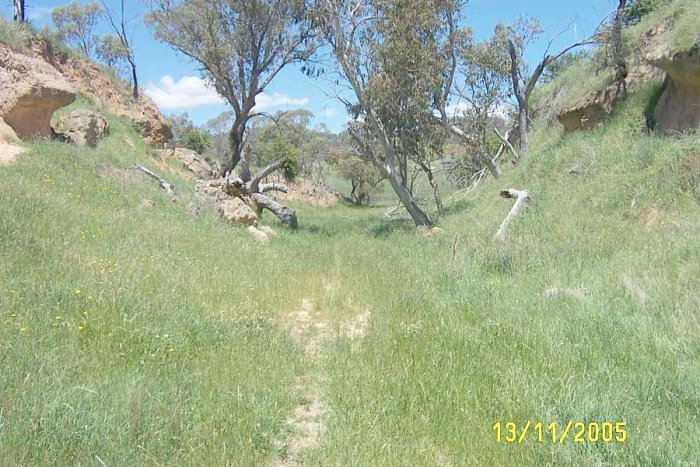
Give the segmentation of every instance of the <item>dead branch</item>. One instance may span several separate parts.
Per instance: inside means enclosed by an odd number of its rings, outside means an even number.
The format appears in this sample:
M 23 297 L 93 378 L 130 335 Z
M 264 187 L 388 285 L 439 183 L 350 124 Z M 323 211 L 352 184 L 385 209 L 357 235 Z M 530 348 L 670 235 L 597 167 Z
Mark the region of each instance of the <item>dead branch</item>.
M 288 227 L 292 229 L 298 228 L 298 223 L 295 211 L 280 204 L 271 198 L 259 193 L 252 193 L 251 196 L 256 205 L 258 213 L 261 213 L 262 209 L 268 210 L 273 213 Z
M 499 192 L 501 197 L 514 199 L 516 200 L 508 214 L 501 224 L 497 232 L 494 237 L 494 241 L 504 239 L 507 226 L 519 213 L 530 199 L 528 191 L 524 190 L 511 189 L 510 189 Z
M 516 159 L 520 159 L 520 156 L 508 139 L 509 138 L 510 130 L 504 135 L 501 135 L 497 128 L 494 128 L 494 131 L 496 135 L 497 135 L 504 145 L 506 145 L 515 157 Z
M 260 182 L 275 171 L 281 169 L 287 161 L 287 159 L 282 159 L 265 168 L 250 181 L 246 182 L 245 178 L 228 176 L 225 180 L 224 189 L 229 196 L 237 197 L 250 206 L 252 200 L 259 218 L 263 209 L 268 210 L 276 215 L 289 228 L 296 229 L 298 225 L 295 211 L 280 204 L 273 199 L 265 195 L 266 192 L 273 191 L 287 192 L 287 187 L 283 184 L 274 182 L 264 184 Z M 243 157 L 241 166 L 245 166 L 245 159 Z
M 259 192 L 261 193 L 265 193 L 269 191 L 277 191 L 285 193 L 289 192 L 288 191 L 287 186 L 283 184 L 277 183 L 270 183 L 268 184 L 259 184 Z
M 273 163 L 266 167 L 260 172 L 256 175 L 250 183 L 250 192 L 258 192 L 258 186 L 262 180 L 275 171 L 281 169 L 286 163 L 288 159 L 284 158 Z
M 175 195 L 174 186 L 150 170 L 143 166 L 139 164 L 135 164 L 133 168 L 140 170 L 150 177 L 154 179 L 159 182 L 159 186 L 165 190 L 170 195 Z

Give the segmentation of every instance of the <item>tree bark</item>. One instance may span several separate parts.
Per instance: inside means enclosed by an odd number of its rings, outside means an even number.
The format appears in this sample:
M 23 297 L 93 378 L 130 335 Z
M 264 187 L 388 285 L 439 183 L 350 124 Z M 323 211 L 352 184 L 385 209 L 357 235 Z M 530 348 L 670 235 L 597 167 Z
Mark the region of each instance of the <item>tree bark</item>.
M 627 68 L 627 64 L 624 58 L 623 50 L 622 27 L 622 22 L 626 7 L 626 0 L 619 0 L 618 6 L 613 24 L 611 36 L 613 53 L 613 58 L 615 69 L 615 82 L 620 82 L 625 80 L 628 72 Z
M 443 210 L 443 206 L 440 193 L 438 184 L 434 177 L 431 167 L 430 167 L 422 161 L 419 160 L 418 163 L 421 168 L 426 174 L 428 178 L 430 184 L 433 189 L 433 195 L 436 205 L 438 211 L 440 214 Z
M 159 186 L 165 190 L 170 195 L 175 195 L 174 186 L 150 170 L 143 166 L 139 164 L 135 164 L 134 167 L 135 168 L 145 173 L 145 174 L 159 182 Z
M 274 200 L 260 193 L 254 193 L 250 195 L 256 205 L 258 212 L 261 212 L 262 209 L 266 209 L 275 214 L 283 223 L 283 224 L 292 229 L 298 229 L 298 223 L 296 215 L 294 210 L 281 205 Z
M 408 189 L 393 168 L 389 167 L 384 167 L 384 171 L 392 187 L 414 222 L 417 227 L 424 226 L 430 226 L 432 223 L 430 218 L 426 212 L 420 207 Z
M 520 212 L 526 205 L 530 199 L 528 191 L 524 190 L 511 189 L 501 191 L 500 196 L 507 198 L 511 198 L 516 200 L 508 214 L 501 224 L 497 232 L 494 237 L 494 241 L 504 239 L 507 226 Z
M 527 100 L 525 100 L 525 103 L 519 107 L 518 112 L 518 127 L 519 147 L 519 151 L 518 151 L 521 156 L 527 154 L 529 148 L 528 145 L 528 128 L 529 124 L 528 119 Z
M 19 22 L 25 22 L 25 0 L 14 0 L 14 21 Z

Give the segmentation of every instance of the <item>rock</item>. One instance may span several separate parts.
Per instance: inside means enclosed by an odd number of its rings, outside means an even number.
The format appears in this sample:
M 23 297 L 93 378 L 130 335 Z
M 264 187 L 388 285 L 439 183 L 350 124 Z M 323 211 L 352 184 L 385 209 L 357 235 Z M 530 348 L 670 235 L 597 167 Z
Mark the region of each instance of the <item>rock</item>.
M 223 201 L 218 204 L 218 211 L 221 217 L 235 224 L 254 225 L 257 221 L 257 215 L 251 208 L 238 198 L 230 198 L 230 199 Z
M 13 163 L 17 155 L 18 155 L 25 151 L 25 148 L 12 144 L 7 143 L 0 141 L 0 165 L 8 165 Z
M 11 143 L 18 143 L 20 141 L 15 132 L 4 120 L 5 119 L 0 118 L 0 142 Z
M 654 65 L 668 73 L 664 82 L 664 88 L 653 113 L 656 126 L 659 130 L 667 132 L 682 132 L 700 126 L 700 44 L 696 44 L 693 48 L 687 51 L 676 53 L 671 58 L 664 57 L 654 61 Z
M 161 147 L 173 138 L 170 127 L 154 102 L 141 90 L 138 100 L 134 100 L 130 87 L 110 77 L 100 68 L 86 59 L 74 54 L 53 50 L 49 43 L 36 37 L 31 43 L 31 50 L 34 57 L 46 62 L 60 72 L 68 83 L 81 92 L 87 95 L 94 101 L 109 109 L 114 114 L 127 117 L 134 121 L 137 129 L 142 137 L 151 144 Z
M 224 192 L 224 185 L 221 179 L 201 181 L 196 184 L 195 191 L 197 195 L 211 202 L 215 205 L 220 216 L 235 224 L 252 225 L 256 224 L 257 220 L 257 215 L 252 209 L 241 200 L 230 196 Z
M 568 109 L 560 113 L 557 117 L 560 123 L 564 126 L 565 130 L 570 132 L 595 128 L 601 125 L 613 111 L 614 103 L 625 96 L 626 92 L 626 84 L 617 82 L 610 85 L 603 91 L 599 91 L 591 93 L 584 97 L 580 102 Z
M 325 185 L 306 179 L 298 179 L 294 182 L 288 183 L 281 179 L 277 179 L 280 183 L 284 183 L 287 187 L 287 193 L 277 192 L 274 194 L 280 199 L 289 202 L 299 202 L 319 207 L 328 207 L 338 203 L 338 193 Z M 265 180 L 267 181 L 275 181 L 273 176 Z
M 51 137 L 50 119 L 54 111 L 71 103 L 76 99 L 74 90 L 63 76 L 47 63 L 41 60 L 20 54 L 14 52 L 5 46 L 0 44 L 0 115 L 14 131 L 18 137 L 24 139 L 38 136 Z
M 258 229 L 255 226 L 251 225 L 247 228 L 248 231 L 254 238 L 258 243 L 267 243 L 269 239 L 268 235 L 263 231 Z
M 2 118 L 0 118 L 0 165 L 8 165 L 14 162 L 16 156 L 24 152 L 26 149 L 18 145 L 20 141 L 12 128 L 8 126 Z
M 193 150 L 184 148 L 178 148 L 172 151 L 172 156 L 181 162 L 184 167 L 201 179 L 210 179 L 213 173 L 211 167 L 202 156 Z
M 152 208 L 154 207 L 154 203 L 153 201 L 148 199 L 144 199 L 141 203 L 139 207 L 139 209 L 143 210 L 147 210 Z
M 277 232 L 275 230 L 268 226 L 258 226 L 258 230 L 263 232 L 267 235 L 270 236 L 276 236 L 277 234 Z
M 77 109 L 66 115 L 60 117 L 52 127 L 55 139 L 73 143 L 77 145 L 95 148 L 100 140 L 109 134 L 109 126 L 107 120 L 101 115 L 95 112 L 85 109 Z

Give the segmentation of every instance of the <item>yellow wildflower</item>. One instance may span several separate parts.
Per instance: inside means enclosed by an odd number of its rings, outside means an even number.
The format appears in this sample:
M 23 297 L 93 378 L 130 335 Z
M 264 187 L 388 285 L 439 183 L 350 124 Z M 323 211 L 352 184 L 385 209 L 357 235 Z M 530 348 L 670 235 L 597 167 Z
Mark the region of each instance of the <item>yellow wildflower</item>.
M 75 289 L 74 293 L 76 294 L 74 295 L 80 295 L 81 293 L 81 289 Z

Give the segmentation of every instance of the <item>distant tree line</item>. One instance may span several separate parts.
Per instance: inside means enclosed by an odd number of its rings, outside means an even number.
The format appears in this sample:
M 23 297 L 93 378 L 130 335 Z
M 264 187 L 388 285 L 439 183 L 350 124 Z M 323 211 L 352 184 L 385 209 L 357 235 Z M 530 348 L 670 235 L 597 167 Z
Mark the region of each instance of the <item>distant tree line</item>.
M 476 41 L 464 18 L 466 0 L 152 0 L 146 20 L 157 38 L 194 61 L 230 107 L 229 111 L 200 129 L 184 121 L 176 122 L 178 142 L 201 151 L 220 154 L 220 175 L 226 179 L 240 179 L 240 187 L 251 181 L 250 165 L 267 165 L 283 171 L 287 178 L 312 175 L 332 166 L 351 179 L 353 198 L 362 203 L 373 185 L 385 179 L 417 226 L 433 223 L 423 200 L 417 198 L 416 180 L 428 181 L 436 210 L 442 211 L 441 187 L 436 174 L 446 159 L 451 159 L 450 173 L 463 182 L 467 174 L 476 170 L 500 177 L 502 159 L 509 156 L 515 162 L 529 153 L 530 98 L 538 83 L 553 79 L 561 70 L 587 54 L 587 47 L 607 36 L 617 80 L 627 77 L 621 29 L 636 22 L 668 0 L 620 0 L 617 8 L 591 36 L 554 50 L 555 35 L 536 64 L 525 61 L 526 50 L 545 33 L 536 18 L 522 17 L 510 24 L 497 24 L 490 39 Z M 63 40 L 125 75 L 130 72 L 135 99 L 139 95 L 136 67 L 123 0 L 117 12 L 111 10 L 105 1 L 74 2 L 53 10 L 53 20 Z M 343 137 L 333 137 L 323 129 L 309 129 L 310 112 L 298 111 L 269 115 L 256 110 L 257 99 L 284 68 L 297 63 L 305 73 L 316 76 L 331 68 L 335 81 L 344 83 L 350 92 L 339 98 L 352 118 Z M 333 63 L 320 66 L 315 58 L 318 47 L 330 52 Z M 103 18 L 112 33 L 98 36 L 94 32 Z

